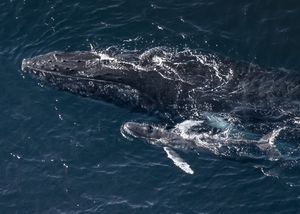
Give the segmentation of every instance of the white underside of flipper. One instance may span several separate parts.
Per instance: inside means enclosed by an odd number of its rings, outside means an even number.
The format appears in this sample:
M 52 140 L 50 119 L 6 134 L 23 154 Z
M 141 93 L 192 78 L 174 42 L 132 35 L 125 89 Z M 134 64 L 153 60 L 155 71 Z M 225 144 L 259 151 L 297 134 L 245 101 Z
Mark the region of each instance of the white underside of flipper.
M 191 168 L 189 164 L 182 159 L 175 151 L 168 147 L 163 147 L 164 151 L 167 153 L 167 157 L 172 160 L 174 164 L 186 173 L 190 174 L 194 174 L 194 172 Z

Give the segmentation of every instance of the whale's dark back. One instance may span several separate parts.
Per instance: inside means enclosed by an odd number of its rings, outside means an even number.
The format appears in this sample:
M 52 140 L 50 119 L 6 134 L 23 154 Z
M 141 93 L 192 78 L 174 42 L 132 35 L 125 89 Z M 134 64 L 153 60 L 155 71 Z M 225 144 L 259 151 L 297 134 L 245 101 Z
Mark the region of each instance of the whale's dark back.
M 300 74 L 282 70 L 263 69 L 259 66 L 209 54 L 195 53 L 188 51 L 174 52 L 161 48 L 153 48 L 141 54 L 123 51 L 122 53 L 116 50 L 108 50 L 97 52 L 79 52 L 68 53 L 54 52 L 39 56 L 23 61 L 23 70 L 33 70 L 41 77 L 62 89 L 83 95 L 119 103 L 128 103 L 132 106 L 172 118 L 171 120 L 196 119 L 201 112 L 212 112 L 227 113 L 232 112 L 239 115 L 246 115 L 250 112 L 257 112 L 261 114 L 267 109 L 268 114 L 275 115 L 285 112 L 295 115 L 299 114 L 300 87 Z

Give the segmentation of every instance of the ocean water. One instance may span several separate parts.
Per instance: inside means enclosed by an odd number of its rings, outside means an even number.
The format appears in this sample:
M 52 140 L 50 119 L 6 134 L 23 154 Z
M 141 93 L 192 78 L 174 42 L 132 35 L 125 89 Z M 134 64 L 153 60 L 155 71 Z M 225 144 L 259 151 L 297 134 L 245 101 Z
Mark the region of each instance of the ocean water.
M 103 1 L 81 0 L 1 0 L 0 5 L 0 136 L 0 213 L 242 213 L 298 213 L 300 209 L 300 190 L 299 135 L 295 134 L 293 145 L 298 153 L 292 157 L 286 157 L 287 161 L 273 161 L 266 159 L 245 159 L 227 158 L 207 152 L 182 152 L 182 156 L 192 167 L 195 172 L 192 176 L 178 169 L 166 155 L 162 148 L 151 145 L 137 139 L 131 141 L 121 136 L 120 127 L 127 121 L 159 121 L 157 117 L 100 101 L 78 96 L 42 85 L 22 73 L 21 66 L 22 59 L 56 50 L 65 51 L 103 49 L 113 46 L 123 50 L 135 50 L 143 52 L 151 48 L 161 46 L 181 50 L 198 50 L 272 68 L 296 73 L 300 71 L 300 4 L 295 1 L 228 1 L 216 0 L 198 1 L 194 0 L 186 1 L 173 0 L 161 1 L 119 0 Z M 296 121 L 294 125 L 298 131 L 300 121 Z

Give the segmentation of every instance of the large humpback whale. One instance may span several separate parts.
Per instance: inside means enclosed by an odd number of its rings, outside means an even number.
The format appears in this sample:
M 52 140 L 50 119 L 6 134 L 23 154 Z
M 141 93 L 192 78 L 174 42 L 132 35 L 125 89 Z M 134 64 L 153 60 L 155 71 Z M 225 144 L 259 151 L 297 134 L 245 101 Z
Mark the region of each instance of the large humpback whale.
M 126 105 L 167 118 L 168 124 L 178 124 L 184 121 L 206 121 L 206 129 L 201 128 L 201 134 L 215 132 L 225 134 L 230 130 L 232 135 L 247 130 L 245 133 L 253 133 L 259 136 L 256 142 L 261 142 L 267 132 L 273 133 L 275 126 L 279 131 L 281 126 L 291 124 L 297 127 L 299 123 L 300 101 L 300 75 L 295 73 L 284 70 L 264 69 L 255 65 L 209 54 L 195 53 L 189 50 L 181 51 L 172 51 L 162 48 L 154 48 L 139 54 L 134 51 L 122 51 L 109 49 L 101 51 L 52 52 L 22 60 L 22 70 L 60 89 L 121 105 Z M 153 139 L 153 129 L 158 131 L 154 132 L 154 137 L 170 141 L 181 141 L 193 145 L 194 139 L 187 139 L 169 130 L 163 130 L 151 125 L 147 126 L 143 123 L 126 123 L 123 127 L 127 134 L 139 133 L 135 137 Z M 169 147 L 164 146 L 165 150 L 170 158 L 179 165 L 184 167 L 189 174 L 193 170 L 186 168 L 185 162 Z M 272 146 L 274 135 L 270 135 L 270 139 L 264 139 Z M 259 148 L 271 148 L 263 143 Z M 265 124 L 269 128 L 262 128 L 261 124 Z

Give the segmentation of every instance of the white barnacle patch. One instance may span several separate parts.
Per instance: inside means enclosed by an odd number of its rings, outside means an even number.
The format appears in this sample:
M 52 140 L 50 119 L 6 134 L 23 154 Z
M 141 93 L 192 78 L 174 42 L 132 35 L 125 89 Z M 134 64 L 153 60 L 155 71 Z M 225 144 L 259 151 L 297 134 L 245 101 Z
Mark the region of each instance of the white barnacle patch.
M 94 87 L 94 85 L 93 81 L 90 81 L 88 82 L 89 86 Z
M 54 52 L 53 57 L 57 62 L 58 60 L 55 53 Z
M 163 65 L 163 59 L 162 58 L 158 56 L 154 56 L 152 59 L 152 60 L 156 65 L 161 66 Z
M 300 117 L 295 117 L 294 119 L 294 123 L 298 125 L 300 125 Z
M 95 58 L 94 59 L 88 60 L 85 61 L 85 65 L 87 68 L 92 67 L 94 67 L 99 64 L 100 60 L 101 59 Z
M 98 88 L 98 92 L 100 93 L 111 100 L 115 101 L 117 103 L 124 103 L 135 106 L 139 106 L 140 105 L 139 101 L 140 95 L 139 91 L 129 86 L 121 84 L 115 85 L 117 84 L 105 84 Z

